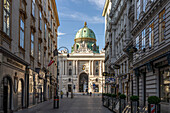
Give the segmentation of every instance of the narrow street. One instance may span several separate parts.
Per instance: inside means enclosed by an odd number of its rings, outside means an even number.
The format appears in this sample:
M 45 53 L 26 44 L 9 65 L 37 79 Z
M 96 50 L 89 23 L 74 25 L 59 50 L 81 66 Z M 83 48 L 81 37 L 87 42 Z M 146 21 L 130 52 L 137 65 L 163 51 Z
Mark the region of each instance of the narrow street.
M 102 106 L 101 96 L 96 96 L 98 95 L 93 96 L 89 97 L 91 96 L 82 96 L 78 95 L 80 96 L 75 96 L 73 99 L 65 97 L 62 99 L 60 99 L 60 105 L 59 109 L 53 109 L 53 101 L 51 100 L 40 104 L 36 106 L 34 106 L 30 108 L 21 110 L 17 112 L 14 113 L 111 113 L 111 111 L 110 111 L 106 108 Z

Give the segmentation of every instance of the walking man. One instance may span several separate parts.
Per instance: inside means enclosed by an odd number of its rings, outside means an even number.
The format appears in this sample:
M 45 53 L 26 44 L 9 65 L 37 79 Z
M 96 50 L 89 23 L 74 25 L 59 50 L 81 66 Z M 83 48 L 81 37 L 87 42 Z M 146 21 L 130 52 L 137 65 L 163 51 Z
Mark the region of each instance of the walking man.
M 67 99 L 69 95 L 69 94 L 68 90 L 67 93 Z

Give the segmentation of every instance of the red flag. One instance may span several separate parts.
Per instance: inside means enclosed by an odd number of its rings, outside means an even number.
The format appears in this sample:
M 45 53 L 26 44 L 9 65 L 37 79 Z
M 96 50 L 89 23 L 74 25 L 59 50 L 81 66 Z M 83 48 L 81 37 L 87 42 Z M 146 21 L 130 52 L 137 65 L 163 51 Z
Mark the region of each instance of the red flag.
M 52 60 L 51 59 L 48 65 L 49 66 L 53 63 L 55 62 Z

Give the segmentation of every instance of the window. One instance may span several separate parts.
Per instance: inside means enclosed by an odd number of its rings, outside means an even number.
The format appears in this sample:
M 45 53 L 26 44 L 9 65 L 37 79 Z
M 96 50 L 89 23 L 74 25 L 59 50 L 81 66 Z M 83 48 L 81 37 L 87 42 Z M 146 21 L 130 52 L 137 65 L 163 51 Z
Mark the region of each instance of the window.
M 3 32 L 5 32 L 9 37 L 10 33 L 10 9 L 11 5 L 10 4 L 10 0 L 3 0 Z
M 97 67 L 96 71 L 96 75 L 99 75 L 99 71 Z
M 139 49 L 139 35 L 136 39 L 136 47 L 138 51 Z
M 71 78 L 69 78 L 68 81 L 71 82 Z
M 100 62 L 96 61 L 96 65 L 100 64 L 98 63 Z
M 35 34 L 31 33 L 31 54 L 33 57 L 34 53 L 34 35 Z
M 38 60 L 40 63 L 41 57 L 41 43 L 39 43 L 38 46 Z
M 32 15 L 35 16 L 35 0 L 32 0 Z
M 145 28 L 142 32 L 142 49 L 146 48 L 145 47 Z
M 154 44 L 154 22 L 151 22 L 149 26 L 149 48 L 152 48 Z
M 69 66 L 73 65 L 72 64 L 71 60 L 70 62 L 69 60 Z
M 139 19 L 140 9 L 140 0 L 138 0 L 137 3 L 137 19 Z
M 161 78 L 160 76 L 161 79 L 160 80 L 160 95 L 161 101 L 170 103 L 170 97 L 169 99 L 170 95 L 170 68 L 168 69 L 162 70 L 160 73 Z
M 46 0 L 44 0 L 44 11 L 46 11 Z
M 165 38 L 165 8 L 159 15 L 159 42 L 162 42 Z
M 42 29 L 42 14 L 40 10 L 39 12 L 39 27 L 41 31 Z
M 69 69 L 69 75 L 72 75 L 72 69 Z
M 45 23 L 44 32 L 44 37 L 46 40 L 46 33 L 47 27 Z
M 24 36 L 25 38 L 24 33 L 24 23 L 22 19 L 20 19 L 20 47 L 24 48 L 24 39 L 25 41 Z
M 143 11 L 145 12 L 147 0 L 143 0 Z

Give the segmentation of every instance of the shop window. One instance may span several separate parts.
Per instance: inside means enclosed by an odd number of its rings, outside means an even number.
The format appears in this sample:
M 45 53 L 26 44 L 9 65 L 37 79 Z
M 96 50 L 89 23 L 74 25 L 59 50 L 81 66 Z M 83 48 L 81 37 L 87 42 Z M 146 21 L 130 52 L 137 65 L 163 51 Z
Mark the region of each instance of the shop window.
M 165 70 L 164 70 L 160 72 L 160 93 L 161 101 L 170 103 L 170 68 Z
M 9 37 L 10 33 L 10 16 L 11 14 L 10 15 L 11 11 L 10 13 L 11 8 L 10 10 L 11 6 L 10 0 L 3 0 L 3 32 L 5 32 Z
M 154 44 L 154 22 L 152 21 L 149 26 L 149 48 L 152 48 Z
M 165 38 L 165 8 L 163 11 L 159 13 L 159 42 L 162 42 Z

